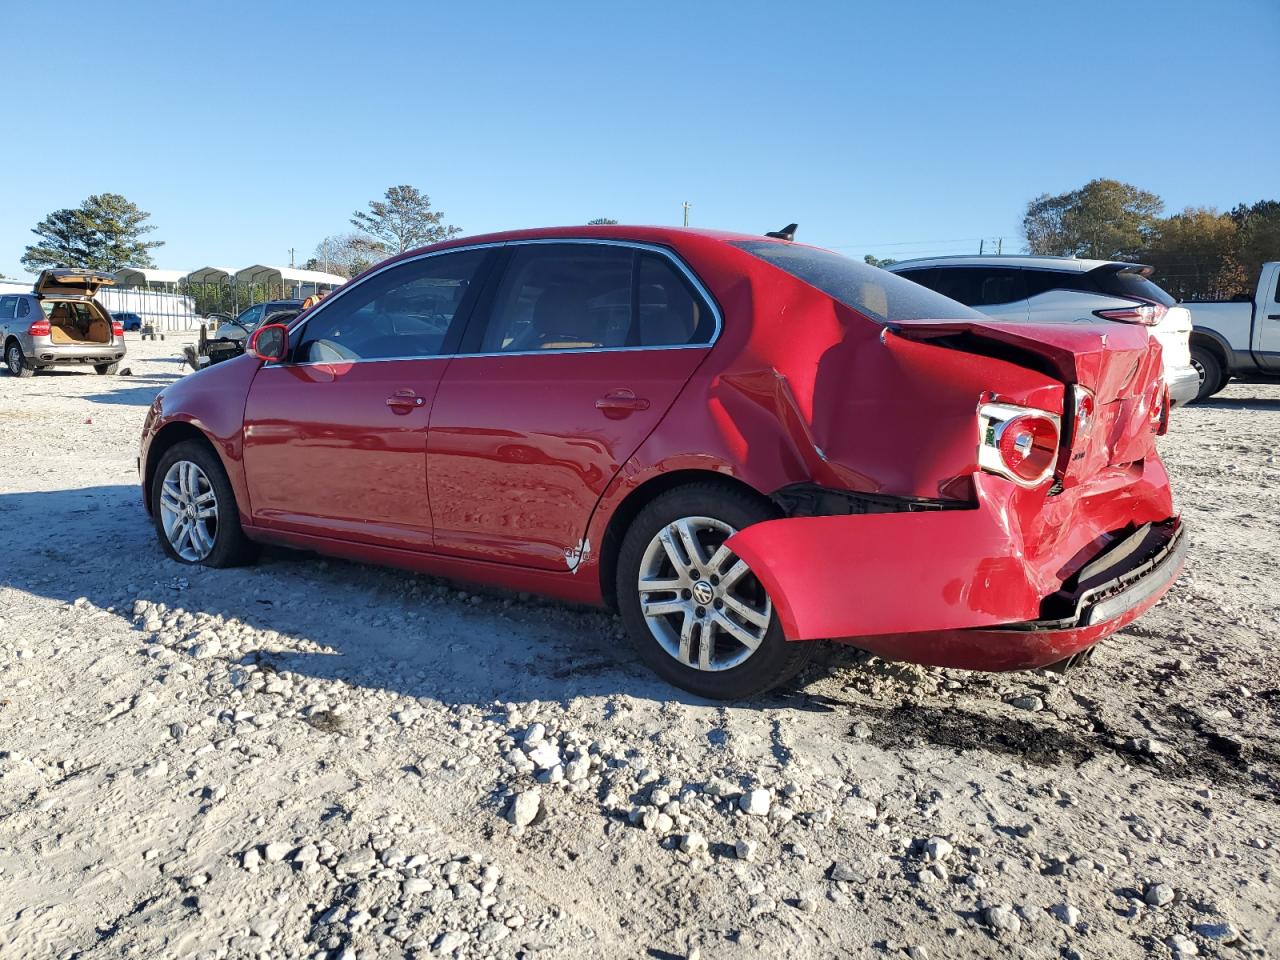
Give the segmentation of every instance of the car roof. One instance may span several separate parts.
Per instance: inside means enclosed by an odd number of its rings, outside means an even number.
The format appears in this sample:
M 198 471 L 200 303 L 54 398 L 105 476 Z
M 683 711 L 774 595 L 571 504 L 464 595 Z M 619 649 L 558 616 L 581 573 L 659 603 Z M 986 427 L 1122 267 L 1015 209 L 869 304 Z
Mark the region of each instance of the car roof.
M 614 240 L 647 243 L 663 246 L 676 246 L 691 239 L 711 240 L 727 243 L 739 241 L 789 242 L 781 240 L 770 241 L 763 234 L 747 234 L 708 229 L 645 225 L 583 225 L 530 228 L 465 236 L 407 251 L 394 259 L 401 259 L 424 252 L 466 246 L 528 240 Z
M 1033 255 L 951 255 L 899 261 L 886 268 L 893 272 L 905 269 L 940 266 L 1001 266 L 1083 273 L 1105 266 L 1140 267 L 1140 264 L 1109 260 Z

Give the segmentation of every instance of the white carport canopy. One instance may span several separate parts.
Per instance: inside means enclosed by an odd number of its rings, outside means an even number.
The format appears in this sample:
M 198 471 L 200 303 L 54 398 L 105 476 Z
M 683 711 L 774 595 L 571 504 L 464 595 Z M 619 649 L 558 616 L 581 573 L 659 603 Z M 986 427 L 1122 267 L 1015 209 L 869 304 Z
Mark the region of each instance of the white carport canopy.
M 235 278 L 238 283 L 249 283 L 277 284 L 293 286 L 306 285 L 335 287 L 343 284 L 347 281 L 341 276 L 324 272 L 293 268 L 262 265 L 252 265 L 235 272 Z
M 193 271 L 185 275 L 189 283 L 228 283 L 236 273 L 233 267 L 206 266 Z
M 181 270 L 170 270 L 154 268 L 146 268 L 126 267 L 115 272 L 114 276 L 118 284 L 123 287 L 140 287 L 147 288 L 154 284 L 175 285 L 186 276 Z

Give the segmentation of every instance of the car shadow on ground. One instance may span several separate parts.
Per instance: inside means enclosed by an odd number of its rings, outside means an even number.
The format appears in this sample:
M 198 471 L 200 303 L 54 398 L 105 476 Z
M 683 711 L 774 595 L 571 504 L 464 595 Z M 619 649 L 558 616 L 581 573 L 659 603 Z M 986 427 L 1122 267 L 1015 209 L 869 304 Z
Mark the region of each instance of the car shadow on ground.
M 135 385 L 99 393 L 85 394 L 80 398 L 91 402 L 112 405 L 149 406 L 158 392 L 177 380 L 181 379 L 181 374 L 150 374 L 142 376 L 131 376 L 127 378 Z
M 347 562 L 283 549 L 267 548 L 256 565 L 219 571 L 180 564 L 164 556 L 135 485 L 0 494 L 0 514 L 17 529 L 42 529 L 42 536 L 17 541 L 0 567 L 0 585 L 67 603 L 82 598 L 131 624 L 134 601 L 140 599 L 197 614 L 210 614 L 283 636 L 253 635 L 232 657 L 304 676 L 450 702 L 491 706 L 495 700 L 567 700 L 577 697 L 627 695 L 656 702 L 713 703 L 664 684 L 643 665 L 622 632 L 620 619 L 605 611 L 463 585 L 420 574 Z M 763 708 L 807 700 L 797 685 L 738 705 Z M 320 645 L 325 651 L 308 652 L 293 638 Z

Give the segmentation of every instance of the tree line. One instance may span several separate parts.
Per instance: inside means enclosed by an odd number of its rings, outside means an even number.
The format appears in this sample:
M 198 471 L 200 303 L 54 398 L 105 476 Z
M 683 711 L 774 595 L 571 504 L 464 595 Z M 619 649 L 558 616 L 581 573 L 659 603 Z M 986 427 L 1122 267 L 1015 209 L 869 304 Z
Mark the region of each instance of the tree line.
M 1028 249 L 1034 254 L 1140 262 L 1154 266 L 1153 280 L 1172 295 L 1181 299 L 1227 299 L 1253 294 L 1261 263 L 1280 258 L 1280 202 L 1269 200 L 1237 205 L 1225 213 L 1212 207 L 1190 207 L 1166 217 L 1160 196 L 1118 180 L 1096 179 L 1075 190 L 1056 195 L 1042 194 L 1029 202 L 1022 223 Z
M 1166 217 L 1160 196 L 1118 180 L 1096 179 L 1075 190 L 1056 195 L 1042 194 L 1027 203 L 1022 226 L 1028 250 L 1034 254 L 1143 262 L 1155 267 L 1154 279 L 1171 294 L 1182 299 L 1224 299 L 1251 294 L 1261 263 L 1280 257 L 1280 202 L 1272 200 L 1238 205 L 1225 213 L 1211 207 L 1190 207 Z M 38 242 L 27 246 L 21 262 L 32 271 L 59 266 L 114 271 L 126 266 L 154 267 L 151 252 L 164 244 L 148 237 L 155 229 L 149 214 L 119 194 L 106 193 L 89 196 L 78 207 L 55 210 L 33 227 Z M 458 236 L 462 231 L 433 207 L 429 196 L 412 185 L 395 185 L 349 218 L 352 230 L 323 238 L 303 266 L 350 278 L 391 255 Z M 866 256 L 866 263 L 885 267 L 895 261 Z M 598 217 L 591 224 L 617 223 L 612 218 Z

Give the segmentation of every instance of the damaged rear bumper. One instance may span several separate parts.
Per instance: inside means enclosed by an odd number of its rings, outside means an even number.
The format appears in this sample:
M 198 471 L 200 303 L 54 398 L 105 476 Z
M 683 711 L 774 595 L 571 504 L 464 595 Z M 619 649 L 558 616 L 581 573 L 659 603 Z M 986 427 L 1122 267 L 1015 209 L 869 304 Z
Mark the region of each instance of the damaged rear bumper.
M 1162 468 L 1154 475 L 1109 492 L 1043 507 L 1037 523 L 1018 520 L 1028 505 L 1024 495 L 986 478 L 980 483 L 978 509 L 782 519 L 753 526 L 732 537 L 727 545 L 751 567 L 769 592 L 788 640 L 829 639 L 844 641 L 888 658 L 965 669 L 1012 670 L 1046 666 L 1065 660 L 1133 621 L 1157 602 L 1178 577 L 1186 555 L 1187 537 L 1169 502 Z

